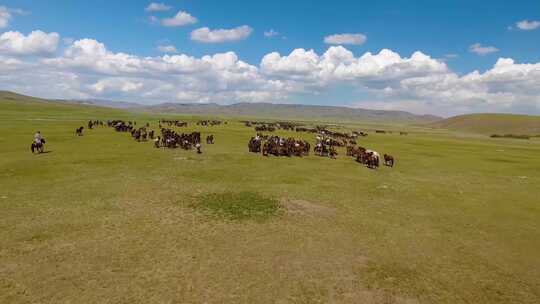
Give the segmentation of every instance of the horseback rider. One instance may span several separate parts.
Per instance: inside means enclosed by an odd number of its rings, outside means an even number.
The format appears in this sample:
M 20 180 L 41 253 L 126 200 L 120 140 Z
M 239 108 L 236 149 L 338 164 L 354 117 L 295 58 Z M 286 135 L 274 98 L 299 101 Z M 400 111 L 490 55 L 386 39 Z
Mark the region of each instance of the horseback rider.
M 42 143 L 42 139 L 43 139 L 41 134 L 40 131 L 37 131 L 34 136 L 34 141 L 37 145 L 41 145 Z

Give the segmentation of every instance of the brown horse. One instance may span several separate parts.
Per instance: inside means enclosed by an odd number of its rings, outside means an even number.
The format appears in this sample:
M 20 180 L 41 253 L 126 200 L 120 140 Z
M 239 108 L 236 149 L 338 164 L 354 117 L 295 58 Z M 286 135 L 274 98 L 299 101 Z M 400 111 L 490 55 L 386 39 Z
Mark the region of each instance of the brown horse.
M 386 166 L 393 167 L 394 165 L 394 160 L 393 156 L 386 154 L 384 154 L 384 163 Z

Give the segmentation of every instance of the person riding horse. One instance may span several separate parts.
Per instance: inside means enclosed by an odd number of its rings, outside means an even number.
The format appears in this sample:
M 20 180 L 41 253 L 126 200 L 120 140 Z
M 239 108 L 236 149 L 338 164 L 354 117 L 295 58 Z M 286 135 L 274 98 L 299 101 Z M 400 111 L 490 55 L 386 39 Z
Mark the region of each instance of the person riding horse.
M 37 144 L 41 144 L 42 138 L 40 131 L 37 131 L 34 136 L 34 142 Z
M 34 136 L 34 140 L 31 146 L 31 150 L 33 154 L 36 149 L 39 153 L 43 152 L 43 146 L 45 142 L 40 132 L 41 131 L 37 131 Z

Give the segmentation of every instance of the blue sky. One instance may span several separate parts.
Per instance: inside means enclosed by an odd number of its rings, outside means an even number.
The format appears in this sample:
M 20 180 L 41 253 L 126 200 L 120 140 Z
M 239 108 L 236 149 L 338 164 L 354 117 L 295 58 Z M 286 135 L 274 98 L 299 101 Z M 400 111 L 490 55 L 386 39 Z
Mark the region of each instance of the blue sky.
M 71 73 L 82 80 L 67 92 L 35 89 L 4 79 L 4 88 L 53 97 L 68 97 L 109 98 L 151 103 L 161 101 L 230 103 L 249 100 L 248 96 L 257 96 L 256 101 L 331 104 L 407 110 L 445 115 L 477 111 L 529 112 L 540 113 L 540 102 L 537 89 L 526 87 L 538 84 L 540 53 L 540 1 L 333 1 L 329 2 L 317 1 L 155 1 L 165 9 L 158 11 L 145 11 L 152 1 L 39 1 L 0 1 L 10 16 L 8 23 L 0 32 L 17 32 L 26 37 L 33 31 L 59 34 L 58 47 L 42 52 L 16 52 L 0 45 L 0 56 L 36 66 L 46 65 L 51 73 L 62 73 L 63 77 Z M 204 77 L 188 80 L 194 82 L 191 88 L 152 95 L 139 93 L 153 85 L 175 85 L 175 83 L 158 83 L 163 77 L 99 70 L 64 62 L 62 71 L 51 69 L 50 60 L 64 58 L 72 43 L 85 38 L 103 44 L 110 54 L 126 53 L 138 58 L 187 55 L 199 59 L 206 55 L 234 52 L 237 59 L 258 69 L 250 80 L 257 82 L 248 88 L 232 89 L 233 84 L 215 80 L 216 88 L 197 83 L 209 77 L 206 70 Z M 296 49 L 312 50 L 320 57 L 329 49 L 340 45 L 357 59 L 367 52 L 377 55 L 383 49 L 389 49 L 405 60 L 365 74 L 362 61 L 355 71 L 318 78 L 326 63 L 320 58 L 310 75 L 297 67 L 312 59 L 310 54 L 284 58 Z M 249 28 L 248 35 L 211 43 L 194 40 L 191 32 L 207 26 L 210 31 L 235 29 L 244 25 Z M 365 42 L 325 44 L 325 37 L 344 34 L 363 35 Z M 181 10 L 197 20 L 180 26 L 164 26 L 162 20 L 176 15 Z M 440 92 L 425 92 L 416 85 L 412 90 L 409 84 L 419 82 L 429 86 L 444 81 L 447 85 L 440 88 Z M 417 50 L 435 62 L 420 65 L 406 61 Z M 512 58 L 512 66 L 508 68 L 494 68 L 500 58 Z M 281 57 L 262 67 L 263 57 L 277 51 Z M 174 47 L 176 52 L 160 52 L 158 46 Z M 481 79 L 464 77 L 479 70 Z M 465 80 L 472 78 L 478 88 L 471 88 Z M 268 38 L 264 33 L 271 30 L 279 33 Z M 182 82 L 183 77 L 176 72 L 170 75 Z M 499 83 L 504 80 L 507 84 L 502 92 Z M 408 65 L 409 73 L 402 72 L 403 64 Z M 98 86 L 100 79 L 112 85 Z M 493 78 L 502 73 L 511 78 Z M 126 90 L 113 90 L 123 84 Z M 516 89 L 529 90 L 525 95 Z M 438 67 L 436 63 L 444 63 L 445 68 Z M 525 103 L 510 100 L 527 99 Z M 460 99 L 454 105 L 450 99 Z M 380 73 L 391 73 L 386 78 Z M 11 64 L 9 70 L 18 70 Z M 243 73 L 234 67 L 236 73 Z

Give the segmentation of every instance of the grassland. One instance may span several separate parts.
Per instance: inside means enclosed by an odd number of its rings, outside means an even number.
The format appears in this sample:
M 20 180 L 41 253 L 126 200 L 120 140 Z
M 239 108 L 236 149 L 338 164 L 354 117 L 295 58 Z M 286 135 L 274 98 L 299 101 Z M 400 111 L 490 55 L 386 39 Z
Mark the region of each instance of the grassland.
M 457 131 L 477 133 L 486 135 L 499 134 L 530 135 L 540 135 L 540 116 L 508 114 L 470 114 L 468 115 L 461 115 L 438 121 L 431 124 L 434 127 Z
M 201 156 L 192 151 L 153 149 L 151 142 L 139 143 L 106 127 L 86 131 L 83 137 L 74 137 L 74 129 L 89 119 L 129 119 L 155 126 L 160 114 L 137 114 L 109 109 L 3 99 L 0 105 L 0 303 L 497 303 L 540 303 L 540 206 L 538 196 L 540 181 L 540 140 L 524 141 L 392 125 L 383 128 L 409 131 L 409 135 L 371 134 L 359 144 L 397 157 L 396 167 L 370 170 L 345 157 L 343 150 L 337 160 L 316 157 L 294 158 L 267 158 L 247 152 L 246 144 L 253 131 L 234 120 L 221 127 L 194 127 L 197 117 L 173 116 L 192 122 L 187 129 L 215 134 L 216 145 L 204 146 Z M 35 129 L 43 131 L 49 153 L 33 156 L 28 150 Z M 279 131 L 281 135 L 301 136 L 313 142 L 313 135 Z M 346 126 L 353 129 L 371 128 L 360 123 Z M 247 202 L 258 201 L 252 209 Z

